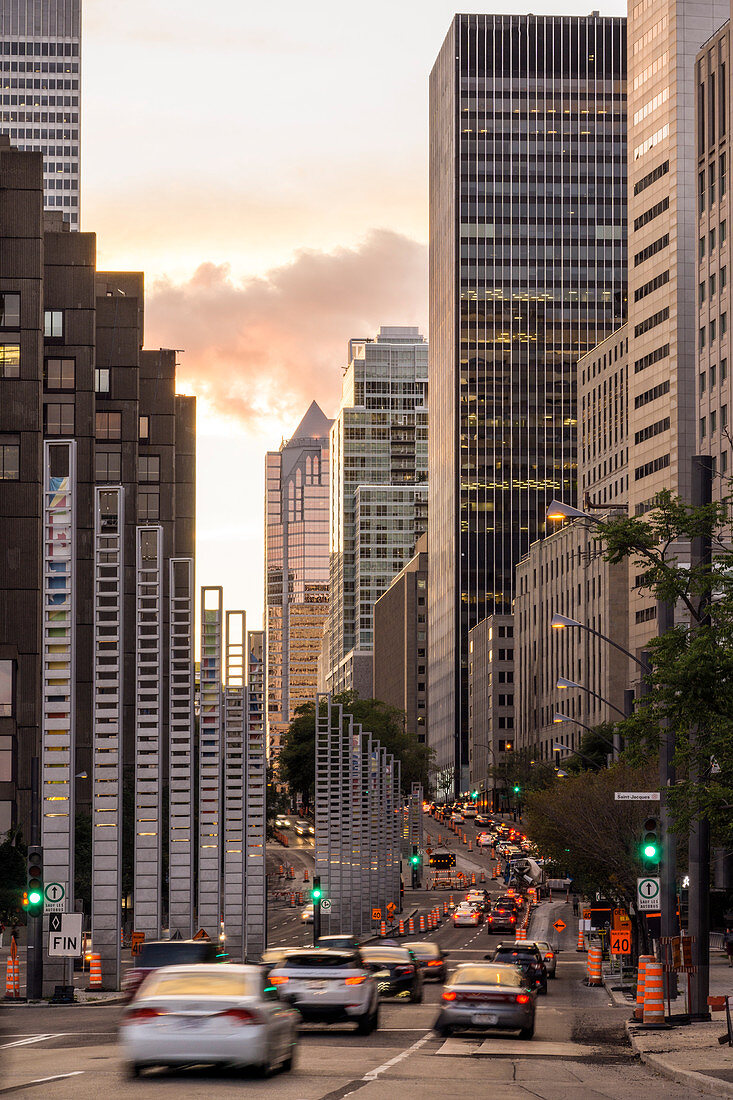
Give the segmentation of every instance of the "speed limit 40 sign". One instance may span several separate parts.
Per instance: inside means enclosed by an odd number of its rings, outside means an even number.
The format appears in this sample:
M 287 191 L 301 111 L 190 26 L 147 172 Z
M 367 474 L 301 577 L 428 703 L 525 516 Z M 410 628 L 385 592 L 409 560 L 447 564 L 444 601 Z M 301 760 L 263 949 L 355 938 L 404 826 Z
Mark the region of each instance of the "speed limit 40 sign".
M 611 930 L 609 934 L 609 945 L 610 953 L 617 955 L 631 955 L 631 935 L 630 931 L 622 930 Z

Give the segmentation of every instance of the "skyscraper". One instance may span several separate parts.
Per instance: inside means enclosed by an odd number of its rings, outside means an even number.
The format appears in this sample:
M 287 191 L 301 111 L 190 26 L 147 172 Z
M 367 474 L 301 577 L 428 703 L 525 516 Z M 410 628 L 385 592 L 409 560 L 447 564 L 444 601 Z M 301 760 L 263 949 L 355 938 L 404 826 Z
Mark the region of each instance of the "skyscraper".
M 2 67 L 2 105 L 0 119 L 0 133 L 7 134 L 17 149 L 43 152 L 44 157 L 44 204 L 47 209 L 59 210 L 74 231 L 80 229 L 80 104 L 81 82 L 81 0 L 0 0 L 0 63 Z
M 431 75 L 430 96 L 430 367 L 431 409 L 429 457 L 430 502 L 429 533 L 430 740 L 440 768 L 455 766 L 457 787 L 467 780 L 468 630 L 488 615 L 511 613 L 515 564 L 544 529 L 545 506 L 552 496 L 574 497 L 576 474 L 576 412 L 575 367 L 578 359 L 624 321 L 626 277 L 626 43 L 624 19 L 559 17 L 459 15 L 455 17 Z
M 330 551 L 330 597 L 326 688 L 334 692 L 355 688 L 362 695 L 372 693 L 373 610 L 375 602 L 413 555 L 417 539 L 427 527 L 427 392 L 428 344 L 415 327 L 381 327 L 376 339 L 351 339 L 349 346 L 349 363 L 344 374 L 341 406 L 331 430 Z
M 275 452 L 267 452 L 266 459 L 265 511 L 266 718 L 270 759 L 276 759 L 282 736 L 299 705 L 314 698 L 317 688 L 317 666 L 323 628 L 328 609 L 329 559 L 329 434 L 331 423 L 314 400 L 291 437 Z

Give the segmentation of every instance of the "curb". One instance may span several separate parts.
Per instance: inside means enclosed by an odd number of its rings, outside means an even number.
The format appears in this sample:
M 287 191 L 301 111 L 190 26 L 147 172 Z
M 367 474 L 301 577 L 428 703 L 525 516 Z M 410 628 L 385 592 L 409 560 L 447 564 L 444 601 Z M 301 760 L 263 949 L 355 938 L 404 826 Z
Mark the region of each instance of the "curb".
M 682 1069 L 674 1066 L 664 1056 L 642 1050 L 636 1040 L 636 1035 L 628 1020 L 625 1026 L 633 1050 L 639 1057 L 641 1061 L 667 1078 L 680 1084 L 694 1087 L 703 1093 L 719 1097 L 733 1097 L 733 1084 L 695 1071 Z

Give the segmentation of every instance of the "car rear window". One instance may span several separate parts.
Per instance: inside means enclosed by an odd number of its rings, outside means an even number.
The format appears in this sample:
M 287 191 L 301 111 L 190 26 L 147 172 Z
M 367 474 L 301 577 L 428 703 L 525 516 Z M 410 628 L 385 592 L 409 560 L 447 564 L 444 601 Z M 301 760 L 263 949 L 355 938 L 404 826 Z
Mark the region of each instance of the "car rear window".
M 429 942 L 417 942 L 413 943 L 409 943 L 405 946 L 419 958 L 437 958 L 440 954 L 440 950 L 437 944 Z
M 524 951 L 505 949 L 497 949 L 495 956 L 497 960 L 512 959 L 517 959 L 523 962 L 528 961 L 536 961 L 538 955 L 534 952 L 525 950 Z
M 154 968 L 172 965 L 181 965 L 215 961 L 217 952 L 214 945 L 205 941 L 194 942 L 176 941 L 168 942 L 153 942 L 142 945 L 137 965 L 142 968 Z
M 396 949 L 384 950 L 377 948 L 362 948 L 362 956 L 369 962 L 390 963 L 409 963 L 412 961 L 409 951 L 402 949 Z
M 255 996 L 259 991 L 260 979 L 258 975 L 250 975 L 228 972 L 224 965 L 213 971 L 202 968 L 200 972 L 162 972 L 152 974 L 140 989 L 143 997 L 203 996 L 226 997 L 236 997 Z
M 328 954 L 315 952 L 308 952 L 300 954 L 287 955 L 282 965 L 290 968 L 314 969 L 319 968 L 354 968 L 361 969 L 362 961 L 358 954 L 352 953 L 329 951 Z
M 449 979 L 448 985 L 502 985 L 517 988 L 523 985 L 522 976 L 515 969 L 508 967 L 474 966 L 465 966 L 459 968 Z

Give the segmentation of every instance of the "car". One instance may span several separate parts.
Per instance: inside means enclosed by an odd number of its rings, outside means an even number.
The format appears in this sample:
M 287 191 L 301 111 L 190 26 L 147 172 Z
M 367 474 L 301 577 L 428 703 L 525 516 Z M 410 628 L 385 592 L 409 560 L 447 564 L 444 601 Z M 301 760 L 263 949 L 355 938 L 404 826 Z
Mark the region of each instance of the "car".
M 289 818 L 283 815 L 277 815 L 275 819 L 275 827 L 281 829 L 285 829 L 291 827 L 291 822 Z
M 452 916 L 454 927 L 467 926 L 478 926 L 481 921 L 481 912 L 472 904 L 463 901 L 454 911 Z
M 120 1043 L 129 1074 L 135 1077 L 147 1066 L 180 1066 L 193 1063 L 213 1063 L 239 1067 L 254 1067 L 265 1075 L 275 1068 L 292 1069 L 298 1038 L 298 1013 L 280 1001 L 276 988 L 258 966 L 225 963 L 215 965 L 199 964 L 161 967 L 149 976 L 125 1011 L 120 1028 Z
M 459 965 L 449 978 L 442 995 L 441 1009 L 434 1025 L 435 1031 L 445 1038 L 457 1029 L 489 1030 L 498 1028 L 519 1031 L 521 1039 L 530 1039 L 534 1036 L 536 1003 L 536 994 L 525 986 L 521 972 L 513 965 L 489 964 L 485 963 L 466 963 Z
M 320 936 L 316 943 L 316 947 L 330 947 L 338 949 L 352 949 L 357 948 L 361 945 L 359 939 L 351 933 L 345 933 L 341 934 L 332 934 Z
M 362 946 L 361 951 L 364 962 L 374 974 L 380 996 L 409 996 L 410 1003 L 423 1003 L 423 978 L 420 966 L 414 954 L 407 947 L 385 947 L 381 945 L 375 946 Z
M 509 907 L 513 907 L 518 913 L 522 907 L 522 900 L 513 890 L 512 893 L 507 892 L 506 894 L 501 895 L 496 898 L 495 905 L 503 905 Z
M 547 972 L 542 955 L 538 947 L 530 941 L 520 941 L 512 943 L 500 943 L 489 957 L 494 962 L 513 964 L 520 968 L 527 984 L 543 993 L 547 994 Z
M 558 949 L 548 941 L 540 940 L 526 941 L 524 942 L 533 943 L 540 949 L 549 979 L 556 979 L 556 971 L 557 957 L 559 953 Z
M 295 823 L 294 828 L 296 835 L 303 837 L 310 835 L 309 832 L 311 826 L 309 822 L 299 818 Z
M 488 826 L 492 825 L 492 820 L 489 816 L 477 813 L 475 820 L 475 825 Z
M 448 972 L 446 960 L 449 955 L 449 951 L 444 951 L 440 945 L 432 941 L 406 942 L 404 946 L 415 956 L 422 972 L 424 981 L 433 980 L 443 982 L 447 979 Z
M 261 957 L 260 965 L 264 973 L 267 974 L 283 961 L 288 952 L 295 949 L 295 944 L 290 947 L 269 948 L 264 951 Z
M 472 905 L 478 908 L 480 912 L 485 913 L 489 911 L 491 906 L 488 892 L 482 890 L 470 889 L 465 900 L 467 904 Z
M 310 902 L 302 909 L 300 916 L 300 920 L 302 924 L 314 924 L 314 905 Z
M 483 832 L 484 833 L 479 833 L 476 839 L 476 842 L 479 847 L 487 846 L 490 847 L 494 844 L 494 840 L 489 833 Z
M 487 916 L 487 931 L 490 934 L 501 933 L 503 934 L 508 933 L 514 934 L 517 922 L 517 912 L 516 907 L 496 902 Z
M 455 823 L 462 823 L 464 819 L 462 812 L 456 811 L 451 814 L 451 821 Z
M 472 807 L 468 807 L 463 810 L 464 819 L 468 820 L 472 820 L 476 818 L 477 814 L 476 809 Z
M 127 971 L 122 980 L 122 992 L 126 1000 L 130 1001 L 139 988 L 151 973 L 162 967 L 173 965 L 187 965 L 216 963 L 221 958 L 217 946 L 208 940 L 152 940 L 143 943 L 136 958 L 135 966 Z
M 340 950 L 333 948 L 304 948 L 289 951 L 280 966 L 272 970 L 269 976 L 271 983 L 277 987 L 281 1001 L 297 1009 L 304 1021 L 328 1023 L 343 1021 L 354 1021 L 360 1034 L 372 1034 L 379 1026 L 379 999 L 377 983 L 372 972 L 367 966 L 359 950 Z

